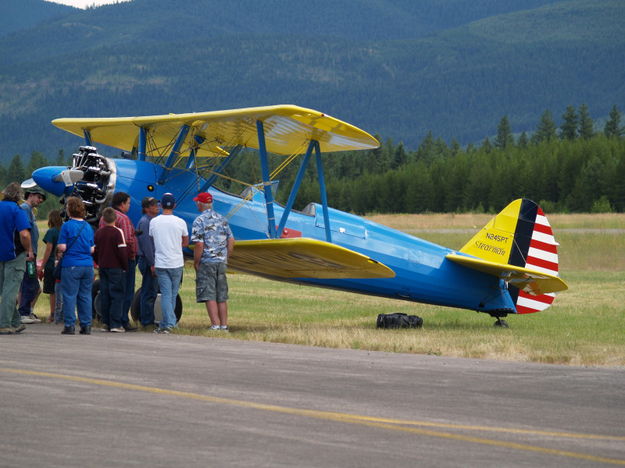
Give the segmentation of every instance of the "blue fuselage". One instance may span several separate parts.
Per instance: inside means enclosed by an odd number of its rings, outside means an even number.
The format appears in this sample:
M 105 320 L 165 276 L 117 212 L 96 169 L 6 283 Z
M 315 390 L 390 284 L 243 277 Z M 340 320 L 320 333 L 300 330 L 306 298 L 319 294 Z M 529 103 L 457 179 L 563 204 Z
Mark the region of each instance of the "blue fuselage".
M 297 282 L 386 297 L 487 312 L 509 309 L 514 312 L 514 306 L 504 283 L 497 278 L 456 264 L 445 258 L 452 250 L 415 237 L 352 214 L 328 208 L 331 242 L 360 253 L 386 265 L 395 272 L 395 278 L 338 280 L 316 279 L 297 279 Z M 128 216 L 136 224 L 141 216 L 141 199 L 147 195 L 160 199 L 165 192 L 172 192 L 177 200 L 175 214 L 186 220 L 190 231 L 194 219 L 199 214 L 193 199 L 203 182 L 193 172 L 172 169 L 163 185 L 157 184 L 163 170 L 161 166 L 142 161 L 115 159 L 116 171 L 115 191 L 127 192 L 133 198 Z M 256 192 L 250 200 L 211 188 L 214 209 L 228 219 L 236 240 L 265 239 L 269 237 L 267 215 L 264 193 Z M 292 235 L 328 241 L 321 204 L 310 204 L 304 212 L 294 211 L 290 213 L 285 227 Z M 276 223 L 278 225 L 285 208 L 276 203 L 274 207 Z M 40 185 L 50 191 L 52 183 L 38 180 Z

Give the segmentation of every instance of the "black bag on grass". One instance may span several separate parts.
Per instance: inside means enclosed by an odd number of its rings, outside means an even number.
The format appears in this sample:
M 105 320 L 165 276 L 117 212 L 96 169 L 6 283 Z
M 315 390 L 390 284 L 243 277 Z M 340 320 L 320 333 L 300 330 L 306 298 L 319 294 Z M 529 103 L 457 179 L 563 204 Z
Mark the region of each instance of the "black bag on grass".
M 404 328 L 421 328 L 423 324 L 423 319 L 414 315 L 409 315 L 402 313 L 393 313 L 391 314 L 379 314 L 377 318 L 377 328 L 385 328 L 389 329 Z

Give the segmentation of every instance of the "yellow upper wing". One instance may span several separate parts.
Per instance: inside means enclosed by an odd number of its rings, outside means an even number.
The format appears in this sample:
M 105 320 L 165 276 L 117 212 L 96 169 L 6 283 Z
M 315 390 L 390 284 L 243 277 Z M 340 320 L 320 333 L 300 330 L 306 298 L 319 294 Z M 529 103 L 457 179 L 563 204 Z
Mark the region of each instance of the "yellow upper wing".
M 357 127 L 314 110 L 291 105 L 277 105 L 208 112 L 132 117 L 108 118 L 66 118 L 56 119 L 51 122 L 59 128 L 82 137 L 85 129 L 90 132 L 92 141 L 129 151 L 138 146 L 139 129 L 144 128 L 148 133 L 148 155 L 159 156 L 158 149 L 167 148 L 176 138 L 182 125 L 190 126 L 180 153 L 195 147 L 198 151 L 197 156 L 222 156 L 221 147 L 231 147 L 238 145 L 258 149 L 257 121 L 263 121 L 267 151 L 276 154 L 288 155 L 305 153 L 310 138 L 319 141 L 321 151 L 326 152 L 377 148 L 380 144 L 375 138 Z
M 390 268 L 366 256 L 348 249 L 327 242 L 306 238 L 286 238 L 284 239 L 269 239 L 245 241 L 237 241 L 233 252 L 228 261 L 229 267 L 243 271 L 271 277 L 287 278 L 349 279 L 354 278 L 391 278 L 396 275 Z

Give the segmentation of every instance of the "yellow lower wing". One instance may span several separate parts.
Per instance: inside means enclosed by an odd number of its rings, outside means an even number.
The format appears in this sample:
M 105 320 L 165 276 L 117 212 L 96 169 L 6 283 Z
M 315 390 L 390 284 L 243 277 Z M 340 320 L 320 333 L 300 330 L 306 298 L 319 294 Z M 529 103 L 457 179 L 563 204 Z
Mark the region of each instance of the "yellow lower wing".
M 482 272 L 496 276 L 507 281 L 518 288 L 535 295 L 539 295 L 566 290 L 568 287 L 562 279 L 556 276 L 522 267 L 507 264 L 497 263 L 477 258 L 453 254 L 449 254 L 445 258 L 460 264 Z
M 305 238 L 289 238 L 287 239 L 270 239 L 246 241 L 237 241 L 233 252 L 228 261 L 228 266 L 234 269 L 261 275 L 282 278 L 350 279 L 355 278 L 391 278 L 396 275 L 390 268 L 366 256 L 356 252 L 327 242 Z

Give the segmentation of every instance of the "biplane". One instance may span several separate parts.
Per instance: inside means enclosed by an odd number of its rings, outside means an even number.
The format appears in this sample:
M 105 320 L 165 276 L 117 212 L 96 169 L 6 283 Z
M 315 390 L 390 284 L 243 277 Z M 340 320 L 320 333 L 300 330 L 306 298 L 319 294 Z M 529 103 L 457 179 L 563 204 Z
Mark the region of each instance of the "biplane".
M 229 262 L 229 268 L 270 278 L 390 298 L 478 311 L 497 318 L 496 325 L 507 326 L 502 319 L 508 315 L 538 312 L 550 306 L 557 292 L 568 288 L 558 274 L 557 244 L 548 221 L 539 206 L 527 199 L 514 200 L 458 251 L 432 243 L 352 214 L 328 206 L 322 153 L 376 149 L 380 143 L 364 130 L 320 112 L 292 105 L 278 105 L 210 112 L 117 118 L 62 118 L 51 121 L 55 126 L 84 139 L 84 144 L 74 156 L 72 167 L 43 167 L 33 173 L 34 180 L 44 189 L 61 197 L 75 195 L 85 200 L 90 221 L 94 222 L 116 191 L 126 192 L 133 198 L 128 216 L 136 223 L 140 217 L 141 199 L 146 196 L 158 198 L 169 191 L 177 197 L 176 213 L 190 225 L 198 214 L 192 198 L 199 192 L 210 191 L 214 200 L 214 208 L 228 219 L 237 243 Z M 235 194 L 216 187 L 215 183 L 234 159 L 252 151 L 258 156 L 262 180 L 251 182 L 241 194 Z M 299 159 L 299 165 L 286 205 L 275 200 L 276 172 L 270 168 L 269 153 L 283 158 L 284 165 Z M 314 158 L 321 202 L 309 203 L 302 211 L 293 208 L 304 174 Z M 95 144 L 116 148 L 124 152 L 120 158 L 100 156 Z

